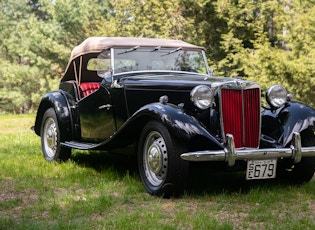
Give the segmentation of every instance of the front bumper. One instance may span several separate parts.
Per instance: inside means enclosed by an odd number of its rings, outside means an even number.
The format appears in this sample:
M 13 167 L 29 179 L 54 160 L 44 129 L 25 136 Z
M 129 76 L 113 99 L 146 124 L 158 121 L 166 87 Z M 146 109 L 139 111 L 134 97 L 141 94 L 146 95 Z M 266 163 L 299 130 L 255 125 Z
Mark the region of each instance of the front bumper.
M 225 161 L 230 167 L 234 166 L 236 160 L 266 159 L 285 158 L 291 158 L 295 163 L 299 163 L 302 157 L 306 157 L 315 156 L 315 146 L 307 147 L 301 147 L 301 137 L 299 133 L 294 133 L 293 138 L 292 145 L 288 148 L 275 148 L 257 149 L 249 148 L 239 149 L 235 149 L 234 140 L 233 135 L 229 134 L 226 135 L 226 147 L 222 150 L 209 150 L 199 151 L 184 153 L 180 155 L 183 160 L 192 161 Z

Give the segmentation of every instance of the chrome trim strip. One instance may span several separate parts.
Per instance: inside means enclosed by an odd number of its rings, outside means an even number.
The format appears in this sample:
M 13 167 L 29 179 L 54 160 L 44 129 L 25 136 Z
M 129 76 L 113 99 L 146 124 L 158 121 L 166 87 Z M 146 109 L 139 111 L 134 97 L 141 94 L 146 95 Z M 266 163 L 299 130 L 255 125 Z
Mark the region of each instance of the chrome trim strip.
M 236 160 L 241 160 L 264 159 L 285 158 L 289 158 L 293 159 L 295 163 L 299 163 L 302 157 L 306 157 L 315 156 L 315 146 L 309 147 L 301 147 L 301 138 L 299 133 L 294 133 L 294 137 L 293 144 L 288 148 L 277 148 L 255 149 L 251 148 L 241 149 L 235 149 L 234 144 L 234 140 L 233 135 L 227 134 L 226 138 L 227 140 L 226 147 L 222 150 L 208 150 L 192 152 L 184 153 L 180 155 L 183 160 L 192 161 L 225 161 L 230 167 L 234 166 Z

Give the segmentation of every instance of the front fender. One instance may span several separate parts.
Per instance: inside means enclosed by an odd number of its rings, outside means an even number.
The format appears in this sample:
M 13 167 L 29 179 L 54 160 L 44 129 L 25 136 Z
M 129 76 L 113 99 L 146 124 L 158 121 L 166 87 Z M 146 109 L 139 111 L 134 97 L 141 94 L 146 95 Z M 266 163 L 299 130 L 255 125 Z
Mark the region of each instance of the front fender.
M 277 110 L 271 111 L 273 110 L 265 110 L 262 115 L 262 133 L 271 137 L 275 139 L 284 146 L 287 146 L 292 140 L 294 131 L 299 133 L 307 129 L 313 129 L 315 124 L 315 113 L 314 109 L 304 104 L 297 102 L 288 102 L 286 106 Z
M 206 149 L 221 150 L 226 147 L 217 140 L 193 117 L 184 113 L 179 107 L 169 104 L 153 103 L 142 107 L 131 116 L 114 134 L 105 140 L 99 143 L 91 145 L 88 149 L 109 149 L 125 147 L 137 143 L 140 136 L 140 134 L 146 123 L 152 120 L 156 120 L 161 122 L 166 126 L 172 137 L 179 139 L 184 143 L 187 143 L 188 148 L 189 151 L 206 150 Z
M 214 149 L 222 149 L 225 147 L 217 140 L 206 130 L 202 124 L 198 122 L 195 118 L 183 112 L 180 108 L 176 106 L 171 104 L 157 103 L 153 103 L 145 106 L 136 111 L 115 134 L 112 138 L 113 142 L 121 143 L 122 139 L 132 139 L 136 142 L 135 138 L 138 138 L 142 129 L 147 122 L 151 120 L 157 120 L 163 123 L 167 128 L 172 136 L 185 142 L 185 143 L 189 143 L 189 147 L 193 150 Z
M 59 128 L 61 136 L 60 137 L 61 141 L 68 140 L 71 138 L 72 131 L 71 124 L 72 119 L 70 105 L 74 103 L 71 99 L 72 95 L 66 95 L 68 94 L 63 91 L 59 90 L 60 91 L 56 91 L 48 93 L 42 97 L 36 116 L 34 130 L 37 135 L 40 135 L 40 132 L 42 120 L 43 116 L 47 109 L 52 108 L 54 108 L 57 117 L 58 123 Z

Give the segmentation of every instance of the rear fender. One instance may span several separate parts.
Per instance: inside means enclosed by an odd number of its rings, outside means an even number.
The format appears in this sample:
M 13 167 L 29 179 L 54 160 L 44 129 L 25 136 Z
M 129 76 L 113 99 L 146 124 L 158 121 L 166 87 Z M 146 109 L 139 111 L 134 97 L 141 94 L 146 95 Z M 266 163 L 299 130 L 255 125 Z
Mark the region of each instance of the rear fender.
M 291 142 L 293 137 L 293 133 L 296 132 L 300 133 L 305 130 L 310 129 L 314 129 L 315 121 L 315 113 L 314 109 L 304 104 L 297 102 L 289 102 L 286 106 L 277 110 L 271 111 L 273 110 L 265 110 L 262 115 L 262 133 L 273 138 L 277 141 L 284 146 L 287 146 Z
M 60 137 L 61 141 L 68 140 L 72 138 L 72 123 L 71 108 L 74 108 L 75 104 L 73 97 L 69 94 L 63 91 L 59 90 L 59 91 L 50 92 L 43 96 L 38 109 L 35 122 L 34 130 L 37 135 L 40 135 L 41 124 L 42 122 L 43 116 L 47 109 L 54 108 L 57 117 L 58 123 L 59 128 L 61 136 Z

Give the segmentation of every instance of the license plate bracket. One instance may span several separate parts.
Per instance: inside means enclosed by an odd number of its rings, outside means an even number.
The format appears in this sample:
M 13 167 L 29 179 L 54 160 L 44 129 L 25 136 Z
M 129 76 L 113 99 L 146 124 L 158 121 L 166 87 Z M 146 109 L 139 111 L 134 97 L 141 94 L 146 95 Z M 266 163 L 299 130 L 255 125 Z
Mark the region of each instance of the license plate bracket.
M 264 179 L 269 179 L 274 178 L 276 177 L 276 173 L 277 159 L 268 159 L 266 160 L 248 160 L 247 163 L 246 178 L 247 180 Z

